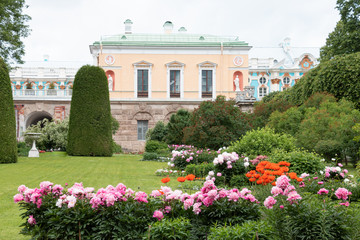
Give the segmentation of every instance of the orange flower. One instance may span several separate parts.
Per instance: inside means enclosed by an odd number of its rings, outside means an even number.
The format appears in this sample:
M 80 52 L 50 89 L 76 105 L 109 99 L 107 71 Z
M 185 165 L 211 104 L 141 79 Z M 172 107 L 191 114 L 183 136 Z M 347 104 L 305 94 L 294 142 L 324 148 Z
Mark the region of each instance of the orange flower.
M 276 186 L 276 182 L 274 182 L 270 183 L 274 186 Z
M 302 182 L 304 180 L 301 178 L 297 178 L 295 179 L 299 182 Z
M 186 178 L 184 177 L 178 177 L 177 180 L 179 182 L 185 182 Z
M 291 179 L 297 179 L 297 174 L 294 172 L 290 172 L 289 175 Z
M 193 181 L 195 179 L 195 175 L 193 174 L 189 174 L 184 178 L 189 181 Z
M 249 181 L 253 182 L 257 180 L 255 178 L 251 178 L 250 177 Z
M 161 182 L 166 184 L 166 183 L 170 181 L 170 178 L 168 177 L 161 179 Z
M 161 190 L 157 190 L 163 195 L 164 195 L 164 192 Z

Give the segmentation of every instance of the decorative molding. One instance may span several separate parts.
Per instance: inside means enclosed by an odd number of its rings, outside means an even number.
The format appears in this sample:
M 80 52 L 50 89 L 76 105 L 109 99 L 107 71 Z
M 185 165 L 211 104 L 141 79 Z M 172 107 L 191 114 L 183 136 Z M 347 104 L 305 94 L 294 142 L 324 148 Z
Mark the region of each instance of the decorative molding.
M 277 78 L 273 79 L 271 79 L 271 83 L 274 84 L 279 84 L 281 80 Z

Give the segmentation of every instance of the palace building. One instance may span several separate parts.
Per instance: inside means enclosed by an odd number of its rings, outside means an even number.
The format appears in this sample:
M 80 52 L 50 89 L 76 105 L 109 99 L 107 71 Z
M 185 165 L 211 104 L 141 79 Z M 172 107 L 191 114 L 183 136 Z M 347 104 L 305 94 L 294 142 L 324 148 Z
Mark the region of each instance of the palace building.
M 236 99 L 243 111 L 251 111 L 253 102 L 273 91 L 282 91 L 289 87 L 293 86 L 300 77 L 317 64 L 315 57 L 309 53 L 305 53 L 295 58 L 291 57 L 290 48 L 286 39 L 282 47 L 284 58 L 277 60 L 273 58 L 249 58 L 251 46 L 237 37 L 225 36 L 216 36 L 204 34 L 189 34 L 184 27 L 174 30 L 174 25 L 168 21 L 163 24 L 163 34 L 140 34 L 132 32 L 132 20 L 125 20 L 125 33 L 109 36 L 103 36 L 97 41 L 90 45 L 90 52 L 93 57 L 93 64 L 104 69 L 108 80 L 112 115 L 120 122 L 120 128 L 114 137 L 115 141 L 121 145 L 125 151 L 134 152 L 142 152 L 145 144 L 145 134 L 148 129 L 154 127 L 157 121 L 168 121 L 171 115 L 181 108 L 192 110 L 198 106 L 202 101 L 215 99 L 219 95 Z M 79 66 L 72 65 L 68 66 L 52 66 L 50 61 L 46 61 L 38 66 L 20 66 L 11 71 L 10 76 L 12 84 L 19 140 L 27 127 L 44 118 L 55 119 L 63 119 L 68 117 L 73 83 L 75 74 Z

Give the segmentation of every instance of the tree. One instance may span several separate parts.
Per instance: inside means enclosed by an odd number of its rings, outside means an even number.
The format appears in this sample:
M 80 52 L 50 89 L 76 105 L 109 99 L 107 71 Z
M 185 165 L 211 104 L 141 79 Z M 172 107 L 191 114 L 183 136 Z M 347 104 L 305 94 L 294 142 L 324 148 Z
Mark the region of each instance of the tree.
M 25 4 L 25 0 L 2 0 L 0 4 L 0 57 L 2 57 L 7 64 L 11 63 L 15 60 L 16 62 L 23 63 L 21 58 L 25 53 L 24 49 L 24 45 L 21 39 L 27 37 L 30 32 L 29 26 L 25 23 L 31 19 L 28 15 L 22 13 L 23 8 L 29 7 Z
M 112 156 L 112 129 L 110 107 L 109 94 L 106 74 L 101 68 L 93 66 L 87 65 L 80 68 L 76 74 L 74 82 L 70 113 L 67 151 L 69 155 L 96 156 Z
M 358 52 L 360 51 L 360 0 L 338 0 L 336 8 L 339 10 L 341 17 L 340 21 L 337 24 L 333 32 L 330 33 L 326 41 L 326 46 L 322 47 L 320 53 L 321 61 L 326 61 L 331 59 L 337 55 L 348 54 Z
M 146 139 L 149 140 L 155 140 L 161 142 L 165 142 L 167 134 L 167 125 L 162 122 L 163 121 L 158 121 L 155 126 L 154 128 L 148 130 L 146 134 Z
M 224 96 L 218 96 L 215 101 L 203 101 L 200 105 L 192 114 L 190 121 L 190 126 L 184 129 L 184 142 L 201 148 L 207 147 L 213 149 L 218 149 L 225 146 L 228 146 L 231 142 L 236 140 L 248 131 L 250 128 L 246 114 L 241 112 L 241 110 L 235 105 L 235 101 L 231 100 L 227 101 Z
M 7 67 L 4 61 L 0 57 L 0 137 L 1 141 L 0 148 L 0 163 L 13 163 L 17 162 L 17 149 L 16 132 L 15 113 L 13 100 L 10 81 L 9 72 Z
M 347 149 L 353 145 L 353 140 L 355 136 L 355 132 L 352 129 L 355 124 L 360 121 L 360 112 L 353 108 L 353 104 L 351 102 L 344 100 L 337 102 L 324 101 L 320 106 L 319 109 L 313 108 L 309 108 L 306 112 L 304 119 L 301 123 L 298 133 L 296 136 L 299 145 L 311 151 L 315 151 L 328 159 L 335 157 L 336 155 L 344 157 L 344 154 Z
M 190 112 L 184 109 L 179 109 L 175 114 L 171 115 L 169 122 L 167 125 L 167 129 L 166 142 L 170 144 L 182 144 L 183 142 L 184 134 L 183 132 L 184 128 L 190 126 L 190 122 L 191 114 Z

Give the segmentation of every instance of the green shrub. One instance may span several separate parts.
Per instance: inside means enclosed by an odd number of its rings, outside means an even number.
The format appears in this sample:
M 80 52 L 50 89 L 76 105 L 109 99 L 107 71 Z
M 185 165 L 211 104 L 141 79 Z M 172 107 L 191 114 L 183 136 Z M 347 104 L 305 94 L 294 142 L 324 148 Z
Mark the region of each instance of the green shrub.
M 42 134 L 36 142 L 38 149 L 42 150 L 59 149 L 63 151 L 66 151 L 68 133 L 69 123 L 68 119 L 61 121 L 50 121 L 47 119 L 43 119 L 43 120 L 38 122 L 38 123 L 27 128 L 26 133 L 30 133 L 33 132 Z M 28 145 L 32 145 L 32 139 L 25 134 L 25 141 Z
M 108 84 L 107 83 L 107 78 L 104 71 L 99 67 L 87 65 L 80 68 L 76 74 L 74 82 L 70 113 L 68 142 L 67 151 L 69 155 L 96 156 L 112 156 L 112 131 L 110 107 Z
M 229 185 L 232 187 L 236 187 L 238 188 L 243 187 L 247 185 L 249 185 L 249 181 L 247 177 L 246 178 L 245 174 L 242 174 L 238 175 L 234 175 L 231 177 Z
M 146 134 L 146 139 L 149 140 L 154 140 L 158 141 L 163 142 L 166 140 L 167 132 L 167 127 L 162 121 L 158 121 L 153 129 L 149 129 Z
M 17 163 L 17 148 L 16 131 L 15 114 L 14 105 L 9 74 L 6 64 L 0 56 L 0 137 L 1 141 L 0 148 L 0 163 Z
M 218 149 L 222 147 L 227 146 L 233 141 L 234 141 L 243 135 L 250 128 L 246 114 L 241 112 L 241 111 L 236 105 L 234 100 L 228 100 L 223 96 L 218 96 L 215 101 L 203 101 L 200 105 L 192 114 L 190 121 L 190 126 L 184 129 L 184 142 L 193 146 L 203 148 Z
M 32 147 L 28 146 L 25 142 L 18 142 L 17 146 L 18 148 L 18 156 L 22 156 L 27 157 L 29 152 L 31 148 Z
M 235 151 L 240 155 L 244 155 L 252 159 L 259 155 L 265 155 L 269 156 L 274 150 L 278 149 L 282 149 L 286 151 L 291 151 L 295 149 L 295 138 L 290 135 L 286 134 L 279 134 L 275 133 L 273 129 L 269 128 L 263 128 L 256 130 L 252 130 L 248 132 L 238 141 L 232 143 L 227 151 L 231 152 Z
M 289 166 L 290 172 L 295 172 L 299 174 L 305 173 L 312 174 L 321 170 L 324 170 L 325 166 L 323 162 L 321 162 L 321 157 L 315 153 L 312 153 L 305 150 L 296 150 L 289 152 L 287 152 L 283 150 L 276 150 L 270 155 L 268 160 L 272 162 L 277 163 L 281 161 L 285 161 L 291 163 L 290 168 Z
M 214 164 L 212 163 L 202 163 L 200 164 L 190 164 L 186 166 L 185 170 L 187 174 L 193 174 L 197 177 L 201 177 L 202 178 L 207 176 L 209 171 L 213 171 L 215 168 Z
M 218 227 L 212 227 L 210 231 L 209 240 L 252 240 L 256 239 L 261 240 L 275 240 L 276 238 L 274 231 L 272 227 L 268 222 L 264 221 L 248 221 L 241 225 L 230 226 Z
M 156 140 L 148 140 L 147 142 L 146 140 L 145 148 L 145 152 L 156 152 L 161 149 L 168 149 L 168 145 L 164 142 L 160 142 Z
M 123 152 L 122 149 L 121 145 L 118 144 L 114 141 L 112 141 L 112 152 L 115 153 L 122 153 Z
M 184 135 L 183 130 L 184 128 L 189 126 L 190 125 L 190 121 L 191 113 L 188 111 L 184 109 L 179 109 L 175 114 L 171 115 L 169 122 L 167 125 L 167 131 L 166 142 L 170 144 L 180 144 L 184 143 L 183 139 Z
M 150 227 L 148 232 L 145 237 L 147 238 L 145 239 L 164 240 L 172 239 L 175 240 L 180 240 L 189 239 L 190 231 L 192 227 L 191 223 L 190 223 L 189 219 L 183 218 L 176 218 L 174 219 L 164 219 L 155 223 Z
M 145 152 L 143 155 L 143 160 L 157 160 L 158 158 L 158 154 L 154 152 Z

